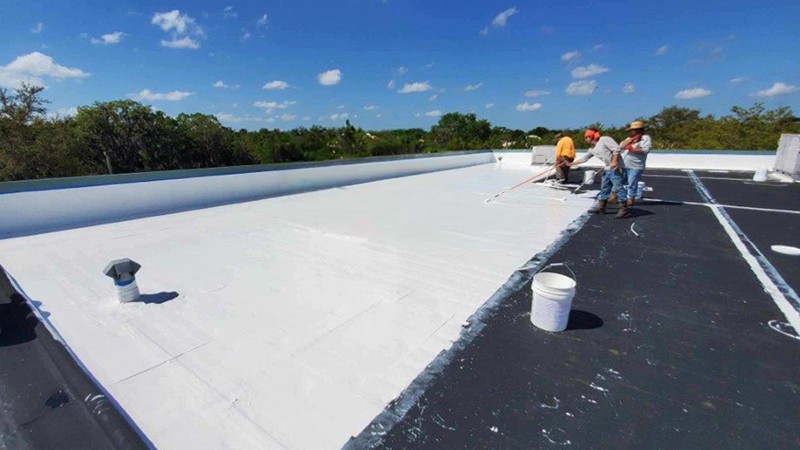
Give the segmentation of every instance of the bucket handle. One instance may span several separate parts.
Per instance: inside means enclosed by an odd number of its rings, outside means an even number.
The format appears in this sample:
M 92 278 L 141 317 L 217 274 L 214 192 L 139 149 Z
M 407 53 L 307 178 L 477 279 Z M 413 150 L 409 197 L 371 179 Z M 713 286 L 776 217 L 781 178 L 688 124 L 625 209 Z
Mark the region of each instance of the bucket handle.
M 573 278 L 573 279 L 577 284 L 577 277 L 573 270 L 565 263 L 551 263 L 546 266 L 537 272 L 538 273 L 544 272 L 547 269 L 551 267 L 562 267 L 560 266 L 566 267 L 567 270 L 572 274 Z

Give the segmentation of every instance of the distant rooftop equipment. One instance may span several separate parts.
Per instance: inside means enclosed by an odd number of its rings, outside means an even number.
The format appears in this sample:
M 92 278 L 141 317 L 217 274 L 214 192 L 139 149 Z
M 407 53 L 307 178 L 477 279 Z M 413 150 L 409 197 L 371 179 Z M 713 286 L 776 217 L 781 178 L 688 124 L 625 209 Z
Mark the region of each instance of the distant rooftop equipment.
M 136 280 L 135 275 L 142 266 L 129 258 L 124 258 L 111 261 L 102 272 L 113 279 L 117 291 L 118 299 L 121 303 L 125 303 L 139 300 L 140 294 Z
M 800 134 L 782 134 L 779 142 L 774 169 L 778 172 L 791 177 L 794 181 L 800 181 Z
M 531 148 L 532 156 L 531 165 L 541 165 L 546 164 L 553 161 L 555 155 L 556 145 L 544 145 L 542 146 L 535 146 Z

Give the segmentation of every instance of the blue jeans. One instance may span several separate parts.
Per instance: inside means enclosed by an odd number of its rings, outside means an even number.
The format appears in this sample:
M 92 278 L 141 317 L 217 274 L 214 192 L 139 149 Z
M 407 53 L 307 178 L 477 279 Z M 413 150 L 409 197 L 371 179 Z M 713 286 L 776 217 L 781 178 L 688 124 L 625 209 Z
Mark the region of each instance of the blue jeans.
M 608 200 L 612 192 L 616 192 L 618 201 L 624 203 L 627 199 L 627 189 L 625 189 L 625 182 L 624 169 L 619 168 L 615 170 L 611 170 L 607 169 L 605 170 L 602 178 L 600 192 L 597 198 L 602 201 Z
M 626 182 L 625 189 L 627 189 L 627 194 L 628 198 L 635 199 L 638 193 L 638 184 L 645 169 L 625 169 L 626 173 Z

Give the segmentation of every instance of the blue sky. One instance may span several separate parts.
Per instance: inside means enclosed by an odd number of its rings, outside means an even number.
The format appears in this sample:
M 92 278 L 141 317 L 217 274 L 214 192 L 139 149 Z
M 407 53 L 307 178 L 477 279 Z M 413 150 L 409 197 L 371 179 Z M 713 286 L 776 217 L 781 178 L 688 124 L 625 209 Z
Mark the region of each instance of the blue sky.
M 604 1 L 590 7 L 586 1 L 534 2 L 477 2 L 392 0 L 192 2 L 188 1 L 86 2 L 0 0 L 0 86 L 13 89 L 22 79 L 44 84 L 51 109 L 67 115 L 77 106 L 130 97 L 168 113 L 199 112 L 217 115 L 223 124 L 235 128 L 290 128 L 315 125 L 339 126 L 347 119 L 365 129 L 430 128 L 441 114 L 453 111 L 473 112 L 497 125 L 520 129 L 574 127 L 594 122 L 621 124 L 676 104 L 716 115 L 727 114 L 733 105 L 748 106 L 759 100 L 769 107 L 790 106 L 800 114 L 800 1 Z

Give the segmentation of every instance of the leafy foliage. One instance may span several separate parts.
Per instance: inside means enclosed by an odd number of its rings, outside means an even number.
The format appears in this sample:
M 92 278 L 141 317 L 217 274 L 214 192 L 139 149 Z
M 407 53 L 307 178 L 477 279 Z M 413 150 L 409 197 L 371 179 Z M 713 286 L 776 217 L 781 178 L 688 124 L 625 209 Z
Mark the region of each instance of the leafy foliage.
M 367 132 L 347 121 L 342 128 L 326 128 L 315 126 L 286 131 L 263 129 L 255 131 L 235 130 L 222 126 L 216 117 L 199 113 L 179 114 L 175 119 L 132 100 L 101 102 L 78 108 L 77 116 L 64 118 L 48 116 L 41 86 L 24 85 L 13 93 L 0 88 L 0 181 L 101 174 L 108 173 L 108 164 L 115 173 L 292 162 L 494 148 L 528 148 L 534 145 L 553 144 L 557 131 L 538 126 L 526 131 L 495 126 L 473 114 L 447 113 L 428 131 L 419 128 Z M 731 114 L 722 117 L 702 116 L 699 110 L 671 106 L 644 120 L 657 149 L 716 149 L 775 150 L 780 133 L 800 133 L 800 122 L 788 106 L 769 110 L 758 102 L 750 108 L 732 107 Z M 626 136 L 625 127 L 604 127 L 591 123 L 619 141 Z M 572 138 L 578 146 L 585 145 L 582 135 L 583 129 L 559 130 Z

